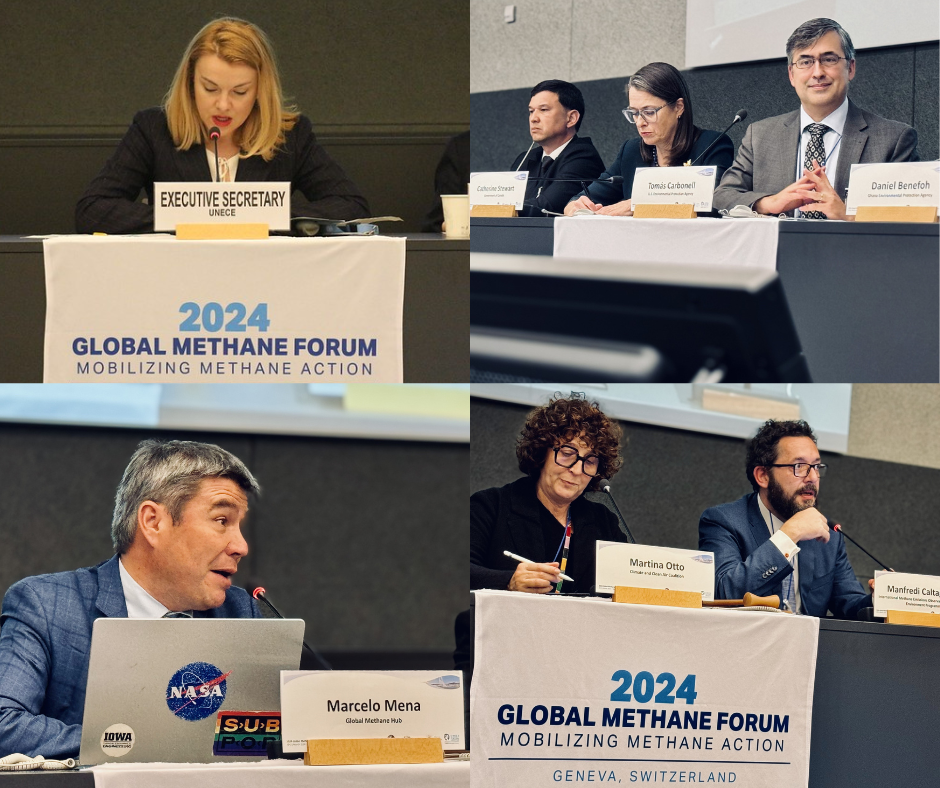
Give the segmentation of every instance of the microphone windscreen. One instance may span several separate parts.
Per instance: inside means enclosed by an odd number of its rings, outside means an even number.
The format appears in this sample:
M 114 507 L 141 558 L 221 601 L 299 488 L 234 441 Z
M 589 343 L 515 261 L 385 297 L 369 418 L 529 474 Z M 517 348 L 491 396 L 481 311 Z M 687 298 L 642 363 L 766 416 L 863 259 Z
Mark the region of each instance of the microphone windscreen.
M 747 118 L 748 114 L 746 109 L 739 109 L 736 114 L 736 121 L 742 121 Z
M 219 127 L 214 126 L 209 129 L 209 137 L 214 140 L 219 138 L 221 133 Z
M 258 599 L 260 595 L 264 595 L 265 591 L 264 587 L 258 585 L 252 592 L 253 598 Z
M 599 481 L 599 486 L 602 491 L 609 492 L 610 486 L 610 481 L 605 478 L 601 478 Z
M 611 176 L 606 180 L 612 184 L 619 184 L 623 182 L 623 176 Z

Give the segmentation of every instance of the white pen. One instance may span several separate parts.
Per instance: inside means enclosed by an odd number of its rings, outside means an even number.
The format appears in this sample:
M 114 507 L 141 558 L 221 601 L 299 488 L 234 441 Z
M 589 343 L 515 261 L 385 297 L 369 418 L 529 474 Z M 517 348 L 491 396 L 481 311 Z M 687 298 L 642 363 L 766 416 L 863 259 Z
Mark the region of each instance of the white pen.
M 521 563 L 538 563 L 526 558 L 520 556 L 505 550 L 503 554 Z M 559 576 L 564 580 L 573 582 L 573 578 L 559 571 Z

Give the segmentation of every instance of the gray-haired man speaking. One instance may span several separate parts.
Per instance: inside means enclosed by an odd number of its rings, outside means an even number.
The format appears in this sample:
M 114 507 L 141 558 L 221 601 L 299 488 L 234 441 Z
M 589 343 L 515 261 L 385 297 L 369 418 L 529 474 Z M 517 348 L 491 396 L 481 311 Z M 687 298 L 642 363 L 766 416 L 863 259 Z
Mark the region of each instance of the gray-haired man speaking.
M 240 618 L 261 617 L 250 595 L 230 582 L 248 548 L 241 531 L 250 497 L 261 492 L 256 480 L 241 461 L 218 446 L 186 441 L 144 441 L 133 455 L 117 490 L 111 530 L 115 556 L 92 568 L 27 578 L 10 587 L 5 596 L 0 617 L 0 756 L 15 752 L 52 758 L 78 757 L 93 621 L 100 617 L 158 618 L 168 616 Z
M 807 21 L 793 32 L 787 42 L 788 75 L 802 106 L 799 110 L 753 123 L 748 127 L 733 165 L 725 173 L 713 196 L 715 209 L 727 209 L 743 204 L 762 214 L 781 214 L 795 211 L 804 218 L 845 219 L 845 198 L 852 164 L 917 160 L 915 129 L 863 110 L 847 98 L 848 88 L 856 73 L 855 50 L 848 33 L 831 19 L 820 18 Z

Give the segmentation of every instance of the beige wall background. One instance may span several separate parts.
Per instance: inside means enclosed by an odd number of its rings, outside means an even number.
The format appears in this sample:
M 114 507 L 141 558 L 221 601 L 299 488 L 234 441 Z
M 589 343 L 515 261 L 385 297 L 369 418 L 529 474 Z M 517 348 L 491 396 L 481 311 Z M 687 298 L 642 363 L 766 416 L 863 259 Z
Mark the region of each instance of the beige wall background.
M 516 3 L 516 22 L 504 23 L 504 9 L 509 3 L 499 0 L 470 0 L 471 70 L 470 93 L 529 87 L 544 79 L 553 78 L 576 82 L 623 76 L 652 61 L 667 61 L 682 70 L 685 65 L 686 0 L 525 0 Z
M 929 384 L 853 384 L 848 454 L 854 456 L 940 469 L 940 386 Z

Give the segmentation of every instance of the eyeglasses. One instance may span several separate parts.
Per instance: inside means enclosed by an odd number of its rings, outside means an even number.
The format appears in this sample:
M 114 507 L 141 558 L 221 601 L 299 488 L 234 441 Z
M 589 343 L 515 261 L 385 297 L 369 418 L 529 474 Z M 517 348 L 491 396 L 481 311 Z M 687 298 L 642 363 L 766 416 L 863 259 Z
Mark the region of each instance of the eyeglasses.
M 795 477 L 800 478 L 808 477 L 810 470 L 815 470 L 820 478 L 824 477 L 828 466 L 825 464 L 794 463 L 796 464 L 774 464 L 770 467 L 787 467 L 791 468 Z
M 623 109 L 622 113 L 631 124 L 636 124 L 638 115 L 642 115 L 648 122 L 655 122 L 657 117 L 657 113 L 662 109 L 675 103 L 674 100 L 657 108 L 645 108 L 641 110 L 636 110 L 628 108 Z
M 598 456 L 592 455 L 585 457 L 581 457 L 576 450 L 568 446 L 563 446 L 554 449 L 555 463 L 560 466 L 568 469 L 572 468 L 581 460 L 584 474 L 593 477 L 598 474 L 600 461 Z
M 830 68 L 836 66 L 842 60 L 848 60 L 848 58 L 843 57 L 832 54 L 827 54 L 819 57 L 818 62 L 825 68 Z M 817 58 L 810 56 L 802 56 L 790 63 L 800 69 L 804 69 L 811 68 L 817 62 Z

